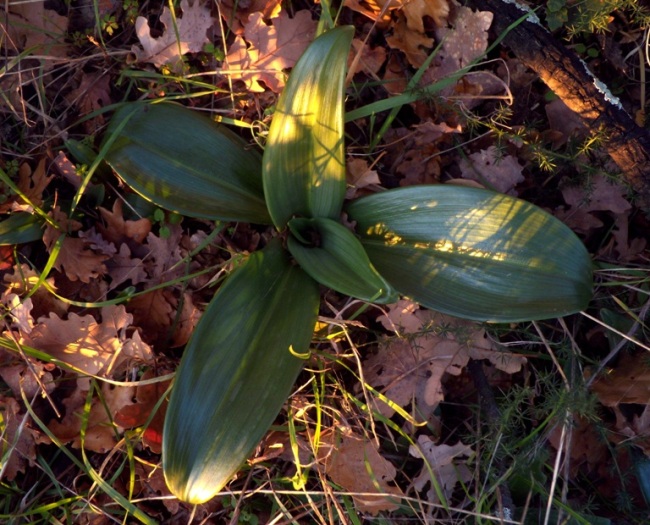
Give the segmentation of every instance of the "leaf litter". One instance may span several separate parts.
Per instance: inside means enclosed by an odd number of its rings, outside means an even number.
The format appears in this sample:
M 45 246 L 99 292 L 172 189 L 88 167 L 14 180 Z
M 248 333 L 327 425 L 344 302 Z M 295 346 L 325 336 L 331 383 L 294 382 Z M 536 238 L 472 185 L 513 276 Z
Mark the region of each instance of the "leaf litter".
M 7 387 L 0 397 L 4 428 L 2 453 L 13 447 L 2 470 L 8 480 L 20 479 L 34 464 L 38 445 L 48 442 L 15 399 L 50 395 L 62 416 L 47 418 L 47 426 L 58 438 L 79 448 L 82 425 L 86 427 L 85 449 L 99 453 L 110 451 L 129 429 L 143 428 L 137 454 L 151 453 L 146 460 L 158 461 L 164 405 L 153 413 L 167 387 L 167 380 L 156 381 L 175 367 L 157 365 L 187 341 L 212 290 L 204 288 L 212 277 L 197 279 L 186 289 L 176 284 L 143 294 L 148 287 L 175 281 L 185 275 L 184 257 L 205 238 L 205 224 L 170 228 L 170 237 L 162 237 L 152 220 L 127 214 L 120 198 L 91 211 L 91 217 L 67 216 L 64 206 L 46 208 L 59 227 L 45 226 L 41 251 L 60 250 L 45 286 L 33 290 L 39 273 L 21 259 L 7 258 L 0 301 L 6 310 L 4 336 L 69 364 L 70 368 L 0 350 L 0 376 Z M 531 374 L 531 359 L 510 351 L 489 336 L 485 327 L 431 313 L 404 299 L 367 323 L 381 325 L 380 335 L 362 350 L 363 384 L 352 385 L 358 399 L 370 399 L 376 422 L 390 421 L 415 440 L 406 449 L 411 463 L 408 482 L 386 434 L 368 432 L 368 420 L 344 421 L 338 413 L 313 452 L 311 430 L 297 433 L 301 462 L 313 461 L 317 472 L 351 494 L 358 512 L 374 515 L 403 510 L 402 497 L 411 495 L 439 502 L 432 473 L 446 500 L 471 480 L 479 448 L 460 436 L 439 433 L 446 421 L 440 410 L 453 399 L 456 380 L 464 380 L 470 359 L 489 363 L 490 368 L 511 376 Z M 282 89 L 287 73 L 312 39 L 317 25 L 308 9 L 289 9 L 278 1 L 220 2 L 218 11 L 203 2 L 183 0 L 174 16 L 165 6 L 159 19 L 138 17 L 135 37 L 128 44 L 139 68 L 154 67 L 178 73 L 188 70 L 185 64 L 205 66 L 206 45 L 224 43 L 225 57 L 213 63 L 219 87 L 230 78 L 246 89 L 235 110 L 252 122 Z M 396 121 L 380 145 L 380 156 L 348 161 L 348 198 L 390 187 L 470 178 L 514 195 L 525 195 L 537 173 L 520 143 L 502 153 L 491 138 L 464 145 L 464 159 L 453 152 L 468 129 L 466 121 L 439 99 L 413 102 L 406 117 Z M 419 67 L 439 43 L 440 49 L 420 84 L 424 87 L 480 57 L 487 47 L 492 15 L 440 0 L 345 2 L 344 7 L 358 14 L 357 27 L 376 21 L 378 28 L 369 40 L 354 39 L 354 51 L 361 54 L 355 78 L 377 82 L 388 93 L 402 94 L 413 67 Z M 557 185 L 553 212 L 589 241 L 608 229 L 606 242 L 598 243 L 597 256 L 632 264 L 647 262 L 647 243 L 635 205 L 625 188 L 599 173 L 588 178 L 588 185 L 572 184 L 565 172 Z M 593 383 L 592 393 L 613 418 L 604 434 L 610 445 L 632 444 L 649 456 L 650 408 L 644 376 L 647 363 L 638 355 L 624 354 L 606 377 Z M 70 40 L 63 38 L 70 20 L 36 2 L 11 7 L 0 28 L 12 53 L 47 55 L 42 70 L 48 75 L 56 58 L 72 57 Z M 16 183 L 32 204 L 41 207 L 66 184 L 77 189 L 83 171 L 61 152 L 49 152 L 19 164 Z M 505 64 L 466 77 L 444 92 L 466 111 L 483 102 L 483 97 L 504 92 L 492 69 L 504 80 L 512 73 L 511 86 L 529 90 L 535 79 L 513 57 L 504 57 Z M 82 118 L 118 100 L 114 71 L 81 68 L 58 96 Z M 575 418 L 571 448 L 572 480 L 582 470 L 602 476 L 605 485 L 618 486 L 607 470 L 609 452 L 593 421 Z M 583 130 L 557 102 L 540 99 L 555 149 L 585 135 Z M 10 95 L 0 102 L 3 113 L 23 106 L 25 89 L 37 78 L 28 72 L 21 81 L 11 73 L 0 78 L 1 88 Z M 159 467 L 137 462 L 138 488 L 146 495 L 168 495 Z M 273 430 L 265 440 L 261 455 L 293 463 L 292 442 L 285 431 Z M 124 305 L 85 310 L 53 296 L 48 289 L 75 301 L 100 301 L 128 287 L 139 291 Z M 197 256 L 192 265 L 224 264 L 224 252 L 238 248 L 224 238 Z M 266 234 L 239 226 L 238 241 L 245 251 L 255 249 Z M 29 202 L 13 195 L 0 202 L 0 212 L 34 212 Z M 83 124 L 85 134 L 101 133 L 102 115 Z M 149 98 L 169 87 L 153 81 L 144 91 Z M 169 499 L 162 502 L 172 517 L 182 511 L 182 506 Z M 551 447 L 561 447 L 559 425 L 548 434 Z M 96 394 L 87 407 L 91 385 Z

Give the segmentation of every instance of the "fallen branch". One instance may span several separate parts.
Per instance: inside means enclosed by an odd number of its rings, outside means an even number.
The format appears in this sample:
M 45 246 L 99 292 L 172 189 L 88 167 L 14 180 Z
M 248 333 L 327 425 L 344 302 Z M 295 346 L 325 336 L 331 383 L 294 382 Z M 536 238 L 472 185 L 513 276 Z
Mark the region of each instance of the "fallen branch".
M 603 130 L 607 138 L 605 147 L 609 155 L 619 168 L 624 178 L 638 194 L 641 207 L 650 210 L 650 133 L 638 126 L 616 98 L 608 90 L 589 70 L 586 64 L 574 53 L 557 41 L 551 33 L 540 24 L 534 12 L 512 0 L 465 0 L 470 8 L 494 12 L 493 30 L 498 34 L 504 33 L 529 11 L 529 17 L 508 32 L 502 41 L 525 65 L 537 73 L 543 82 L 573 111 L 581 117 L 590 130 Z

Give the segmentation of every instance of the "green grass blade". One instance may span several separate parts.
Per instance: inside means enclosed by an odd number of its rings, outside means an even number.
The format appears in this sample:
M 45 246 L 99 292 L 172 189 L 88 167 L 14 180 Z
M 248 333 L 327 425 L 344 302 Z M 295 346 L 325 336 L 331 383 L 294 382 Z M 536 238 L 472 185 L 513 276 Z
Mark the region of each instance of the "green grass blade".
M 261 174 L 261 158 L 231 131 L 190 110 L 178 105 L 168 103 L 152 104 L 137 103 L 127 105 L 116 112 L 107 131 L 105 141 L 113 141 L 104 158 L 124 181 L 142 196 L 162 207 L 190 217 L 269 224 L 271 221 L 264 201 Z
M 556 317 L 578 312 L 587 306 L 592 294 L 592 264 L 588 253 L 583 245 L 568 227 L 541 209 L 519 199 L 481 189 L 453 186 L 436 185 L 404 188 L 388 191 L 359 199 L 349 206 L 348 211 L 351 219 L 356 221 L 361 240 L 373 264 L 394 288 L 425 306 L 448 314 L 476 320 L 510 322 Z
M 320 219 L 292 219 L 288 224 L 293 234 L 288 237 L 288 249 L 306 273 L 318 282 L 343 294 L 367 301 L 379 303 L 397 302 L 398 295 L 372 265 L 363 247 L 355 235 L 343 225 L 329 219 Z
M 304 362 L 298 355 L 307 354 L 318 311 L 319 293 L 317 283 L 291 262 L 277 239 L 261 251 L 255 253 L 234 273 L 228 278 L 210 303 L 185 350 L 173 387 L 163 431 L 163 468 L 168 487 L 179 499 L 192 503 L 205 502 L 220 491 L 241 466 L 268 429 L 279 412 Z
M 265 196 L 273 222 L 281 230 L 293 216 L 339 218 L 345 194 L 346 181 L 345 176 L 344 124 L 344 84 L 348 55 L 354 31 L 352 27 L 340 27 L 329 31 L 316 39 L 307 49 L 293 69 L 278 102 L 269 133 L 263 160 L 263 176 Z

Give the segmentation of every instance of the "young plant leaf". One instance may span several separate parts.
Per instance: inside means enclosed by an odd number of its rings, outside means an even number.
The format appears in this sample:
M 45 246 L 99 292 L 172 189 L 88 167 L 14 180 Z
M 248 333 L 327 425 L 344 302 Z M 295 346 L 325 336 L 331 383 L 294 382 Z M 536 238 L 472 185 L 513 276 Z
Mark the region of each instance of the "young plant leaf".
M 592 264 L 588 253 L 582 243 L 568 227 L 541 209 L 519 199 L 485 190 L 455 186 L 434 185 L 402 188 L 365 197 L 351 203 L 348 209 L 350 219 L 356 221 L 362 243 L 375 267 L 394 288 L 425 306 L 444 313 L 475 320 L 509 322 L 549 318 L 571 314 L 586 308 L 592 294 Z
M 263 172 L 264 190 L 270 214 L 276 227 L 282 229 L 293 216 L 339 218 L 345 194 L 346 183 L 344 139 L 344 84 L 348 55 L 354 31 L 352 27 L 337 27 L 318 37 L 306 50 L 293 69 L 278 102 L 269 131 L 268 138 L 263 158 Z
M 317 283 L 291 262 L 278 241 L 274 240 L 263 250 L 255 253 L 225 281 L 207 308 L 186 348 L 175 379 L 163 429 L 163 470 L 168 487 L 179 499 L 191 503 L 203 503 L 219 492 L 245 461 L 278 414 L 305 361 L 298 356 L 307 354 L 318 311 L 319 293 Z
M 111 141 L 105 160 L 129 186 L 144 197 L 162 207 L 190 217 L 269 224 L 270 220 L 264 200 L 260 156 L 246 145 L 242 139 L 224 127 L 197 113 L 178 105 L 169 103 L 153 104 L 135 103 L 126 105 L 116 112 L 105 135 L 105 145 Z
M 0 221 L 0 245 L 11 245 L 31 242 L 39 240 L 43 237 L 43 226 L 44 222 L 42 218 L 36 215 L 22 212 L 17 212 Z
M 288 238 L 288 249 L 305 272 L 318 282 L 343 294 L 367 301 L 384 304 L 398 301 L 398 296 L 395 291 L 373 267 L 363 247 L 355 235 L 343 225 L 333 220 L 324 218 L 312 219 L 303 219 L 295 218 L 288 223 L 291 234 Z

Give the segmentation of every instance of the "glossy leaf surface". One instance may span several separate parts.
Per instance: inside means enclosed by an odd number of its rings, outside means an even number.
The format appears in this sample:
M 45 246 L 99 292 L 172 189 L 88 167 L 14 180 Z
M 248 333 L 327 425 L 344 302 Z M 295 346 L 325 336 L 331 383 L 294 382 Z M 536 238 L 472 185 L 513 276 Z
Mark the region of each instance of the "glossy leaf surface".
M 263 171 L 264 189 L 269 211 L 276 227 L 282 230 L 291 217 L 325 217 L 339 219 L 346 188 L 344 139 L 344 84 L 348 55 L 354 31 L 352 27 L 339 27 L 329 31 L 312 42 L 293 69 L 278 102 L 269 131 L 263 159 Z
M 31 242 L 39 240 L 43 237 L 43 219 L 35 215 L 27 213 L 20 212 L 15 213 L 0 221 L 0 245 L 11 245 Z
M 153 104 L 136 103 L 126 105 L 115 114 L 105 136 L 105 144 L 112 140 L 105 159 L 124 181 L 141 195 L 162 207 L 190 217 L 269 224 L 270 218 L 264 201 L 261 174 L 261 157 L 239 137 L 223 126 L 214 123 L 210 119 L 184 107 L 171 103 Z
M 350 204 L 348 211 L 351 220 L 357 221 L 357 231 L 372 262 L 385 279 L 401 293 L 430 308 L 453 315 L 476 320 L 509 322 L 557 317 L 577 312 L 585 308 L 591 298 L 592 282 L 592 267 L 590 257 L 583 244 L 568 227 L 541 209 L 519 199 L 485 190 L 455 186 L 435 185 L 410 187 L 388 191 L 359 199 Z
M 343 225 L 329 219 L 321 218 L 319 219 L 293 219 L 288 223 L 291 233 L 288 239 L 288 249 L 305 272 L 318 282 L 343 294 L 367 301 L 378 303 L 390 303 L 398 300 L 398 295 L 374 268 L 361 244 L 355 235 Z
M 175 379 L 163 430 L 163 469 L 169 489 L 181 500 L 192 503 L 204 503 L 221 490 L 248 457 L 275 419 L 287 397 L 304 362 L 298 355 L 308 353 L 319 305 L 319 290 L 316 282 L 291 262 L 277 240 L 272 242 L 263 250 L 255 253 L 227 279 L 208 306 L 186 348 Z

